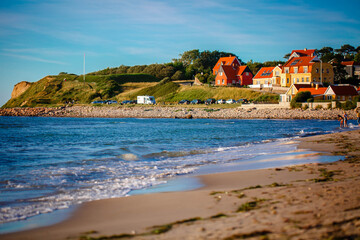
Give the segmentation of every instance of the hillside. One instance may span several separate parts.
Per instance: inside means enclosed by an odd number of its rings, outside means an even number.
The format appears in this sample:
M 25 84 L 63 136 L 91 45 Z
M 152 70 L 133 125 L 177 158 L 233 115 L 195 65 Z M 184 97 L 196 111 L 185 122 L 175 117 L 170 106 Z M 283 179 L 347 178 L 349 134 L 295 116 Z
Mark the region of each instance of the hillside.
M 27 84 L 25 91 L 22 92 L 19 88 L 19 84 L 15 85 L 12 97 L 3 107 L 7 108 L 12 107 L 32 107 L 42 105 L 53 105 L 62 104 L 66 102 L 74 101 L 81 104 L 87 104 L 94 100 L 101 99 L 117 99 L 117 95 L 132 88 L 138 88 L 142 86 L 146 87 L 150 83 L 156 84 L 160 80 L 150 75 L 144 74 L 124 74 L 102 75 L 86 75 L 85 82 L 83 81 L 82 76 L 71 74 L 60 74 L 55 76 L 48 76 L 36 82 Z M 136 86 L 134 87 L 126 86 L 129 82 Z M 15 91 L 18 94 L 14 94 Z
M 256 92 L 246 88 L 226 87 L 192 86 L 184 86 L 176 83 L 167 78 L 161 81 L 151 75 L 143 74 L 123 74 L 101 75 L 86 75 L 85 82 L 83 81 L 82 76 L 71 74 L 60 74 L 55 76 L 48 76 L 34 83 L 21 82 L 15 86 L 11 99 L 3 106 L 4 108 L 19 107 L 54 106 L 62 105 L 67 102 L 74 102 L 77 104 L 88 104 L 95 100 L 115 100 L 119 101 L 136 99 L 138 95 L 151 95 L 155 97 L 157 102 L 166 103 L 174 103 L 184 99 L 192 100 L 197 99 L 207 100 L 207 98 L 224 99 L 237 99 L 244 98 L 255 101 L 264 102 L 277 102 L 279 96 L 275 94 L 265 94 L 260 92 Z

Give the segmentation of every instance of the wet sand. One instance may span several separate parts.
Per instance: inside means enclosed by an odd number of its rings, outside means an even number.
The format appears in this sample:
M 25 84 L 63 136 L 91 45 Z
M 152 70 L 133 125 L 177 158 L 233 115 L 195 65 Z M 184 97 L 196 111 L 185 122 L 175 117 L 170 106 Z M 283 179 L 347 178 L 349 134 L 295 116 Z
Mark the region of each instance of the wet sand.
M 303 138 L 299 144 L 299 148 L 346 156 L 345 160 L 327 164 L 310 164 L 279 168 L 212 174 L 199 176 L 205 187 L 192 191 L 149 194 L 95 201 L 82 204 L 70 219 L 55 225 L 22 232 L 0 235 L 0 239 L 87 239 L 105 237 L 100 239 L 237 239 L 326 239 L 338 237 L 356 238 L 360 236 L 360 143 L 360 130 Z

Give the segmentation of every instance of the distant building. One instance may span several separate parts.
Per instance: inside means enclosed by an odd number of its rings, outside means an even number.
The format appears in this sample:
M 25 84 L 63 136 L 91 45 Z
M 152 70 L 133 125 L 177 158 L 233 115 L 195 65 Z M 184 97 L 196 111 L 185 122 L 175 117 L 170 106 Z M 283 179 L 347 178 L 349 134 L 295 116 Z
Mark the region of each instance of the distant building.
M 283 102 L 290 102 L 295 95 L 301 90 L 299 89 L 307 88 L 307 89 L 311 88 L 315 90 L 315 89 L 322 88 L 322 85 L 316 84 L 292 84 L 289 88 L 285 94 L 281 94 L 280 97 L 280 101 Z
M 228 57 L 224 57 L 220 58 L 216 64 L 213 69 L 213 73 L 215 76 L 215 86 L 239 86 L 248 85 L 252 84 L 253 73 L 251 71 L 247 66 L 242 66 L 239 60 L 234 56 L 230 56 Z
M 283 65 L 281 77 L 281 87 L 289 87 L 293 84 L 306 84 L 328 82 L 326 83 L 333 84 L 334 82 L 334 74 L 332 65 L 328 63 L 324 63 L 318 58 L 314 54 L 316 50 L 309 50 L 306 49 L 302 50 L 293 50 L 290 56 L 288 61 Z
M 342 64 L 341 65 L 345 66 L 345 69 L 347 73 L 346 77 L 348 78 L 350 77 L 354 77 L 358 79 L 360 79 L 360 63 L 358 63 L 354 61 L 344 61 L 340 63 Z

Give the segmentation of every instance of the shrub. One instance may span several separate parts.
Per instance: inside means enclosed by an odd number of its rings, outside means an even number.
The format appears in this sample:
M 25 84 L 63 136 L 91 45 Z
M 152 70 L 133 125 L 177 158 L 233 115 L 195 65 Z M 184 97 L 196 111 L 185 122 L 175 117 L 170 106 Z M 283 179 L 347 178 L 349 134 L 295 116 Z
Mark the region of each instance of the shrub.
M 323 105 L 318 105 L 314 108 L 317 110 L 324 108 L 321 106 Z
M 311 98 L 311 93 L 308 91 L 304 91 L 306 92 L 300 92 L 291 100 L 290 104 L 291 108 L 301 108 L 302 105 L 298 103 L 303 102 L 304 102 L 308 99 Z
M 306 100 L 308 101 L 306 102 L 314 102 L 314 98 L 310 98 Z
M 306 104 L 303 106 L 303 110 L 305 110 L 309 108 L 308 104 Z
M 332 103 L 329 103 L 327 106 L 328 109 L 332 109 Z

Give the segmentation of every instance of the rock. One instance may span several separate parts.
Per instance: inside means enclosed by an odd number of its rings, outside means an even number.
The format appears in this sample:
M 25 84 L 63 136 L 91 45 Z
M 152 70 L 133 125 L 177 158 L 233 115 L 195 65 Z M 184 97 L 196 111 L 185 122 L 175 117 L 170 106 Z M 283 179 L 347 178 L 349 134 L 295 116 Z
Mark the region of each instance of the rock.
M 11 95 L 11 99 L 15 98 L 19 96 L 25 92 L 32 84 L 32 83 L 24 81 L 23 81 L 19 83 L 18 83 L 15 85 Z

